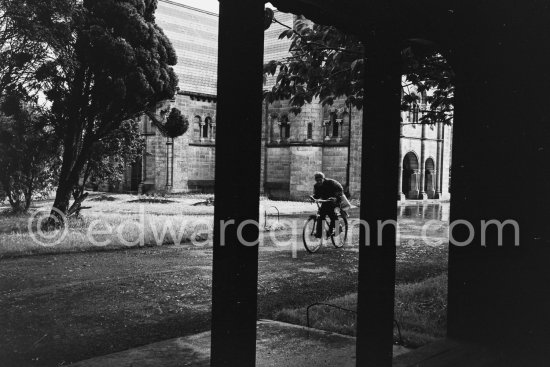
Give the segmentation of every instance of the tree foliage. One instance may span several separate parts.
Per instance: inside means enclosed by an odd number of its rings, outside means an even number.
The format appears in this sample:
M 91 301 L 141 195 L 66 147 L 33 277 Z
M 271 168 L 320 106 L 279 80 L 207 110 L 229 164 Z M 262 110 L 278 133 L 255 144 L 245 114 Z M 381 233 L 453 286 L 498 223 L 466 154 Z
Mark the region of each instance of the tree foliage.
M 60 162 L 59 140 L 50 127 L 49 115 L 32 103 L 24 102 L 16 96 L 11 95 L 2 99 L 0 118 L 0 184 L 8 199 L 13 211 L 18 212 L 25 211 L 29 209 L 33 197 L 48 194 L 53 188 L 57 178 L 57 172 Z
M 85 167 L 78 183 L 73 189 L 72 194 L 74 201 L 66 213 L 69 217 L 70 215 L 79 216 L 82 208 L 82 203 L 87 196 L 85 189 L 88 184 L 95 186 L 102 184 L 107 184 L 114 187 L 118 186 L 122 181 L 123 176 L 127 166 L 139 159 L 145 146 L 145 142 L 141 134 L 138 121 L 132 120 L 127 120 L 122 123 L 119 129 L 114 131 L 106 137 L 96 142 L 92 148 L 92 153 Z
M 107 183 L 115 186 L 121 183 L 126 166 L 132 163 L 139 159 L 144 149 L 145 143 L 140 131 L 138 122 L 134 120 L 128 120 L 122 123 L 120 128 L 112 132 L 109 136 L 93 145 L 93 153 L 87 164 L 80 183 L 83 188 L 89 179 L 96 183 Z
M 302 18 L 296 19 L 293 27 L 287 26 L 267 13 L 266 18 L 285 27 L 278 38 L 290 40 L 289 57 L 277 60 L 270 60 L 264 64 L 264 76 L 275 76 L 274 86 L 269 90 L 264 91 L 264 96 L 267 101 L 288 100 L 294 113 L 299 113 L 303 105 L 317 99 L 324 105 L 332 105 L 336 99 L 345 98 L 345 103 L 359 109 L 363 108 L 365 51 L 364 46 L 356 37 L 342 32 L 335 27 L 316 24 Z M 427 94 L 426 101 L 430 107 L 423 115 L 420 122 L 428 123 L 443 122 L 449 123 L 452 118 L 452 111 L 454 88 L 453 82 L 454 74 L 444 58 L 432 48 L 417 44 L 411 44 L 403 50 L 403 97 L 402 110 L 409 110 L 411 106 L 420 104 L 422 94 Z
M 40 81 L 44 78 L 46 71 L 43 67 L 55 57 L 55 53 L 63 49 L 70 36 L 68 20 L 71 16 L 75 0 L 49 0 L 45 1 L 23 0 L 0 0 L 0 96 L 15 92 L 34 94 L 40 89 Z
M 98 142 L 108 141 L 125 127 L 124 123 L 155 107 L 162 100 L 171 99 L 176 91 L 177 79 L 172 67 L 177 61 L 175 52 L 169 40 L 155 22 L 154 14 L 157 0 L 85 0 L 76 4 L 70 24 L 72 38 L 63 51 L 58 53 L 56 58 L 47 64 L 48 75 L 55 75 L 46 79 L 47 85 L 46 95 L 51 102 L 56 128 L 63 140 L 63 160 L 54 207 L 66 213 L 73 188 L 77 186 Z
M 189 122 L 187 118 L 183 116 L 180 110 L 176 108 L 172 108 L 168 116 L 165 124 L 165 128 L 167 136 L 171 138 L 175 138 L 181 136 L 187 131 L 189 126 Z
M 407 46 L 402 52 L 403 62 L 403 73 L 406 78 L 403 84 L 403 90 L 402 109 L 406 111 L 410 109 L 414 104 L 419 104 L 423 92 L 427 95 L 426 101 L 430 107 L 424 111 L 423 115 L 419 121 L 421 123 L 429 123 L 442 122 L 448 124 L 452 123 L 454 108 L 454 81 L 455 75 L 452 69 L 443 56 L 430 46 L 417 44 Z

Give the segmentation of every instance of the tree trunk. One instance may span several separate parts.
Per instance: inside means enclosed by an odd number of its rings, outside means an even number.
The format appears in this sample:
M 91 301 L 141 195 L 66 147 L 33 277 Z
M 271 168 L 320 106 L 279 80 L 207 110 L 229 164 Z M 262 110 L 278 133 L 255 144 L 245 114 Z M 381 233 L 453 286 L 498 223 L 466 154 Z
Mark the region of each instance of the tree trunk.
M 56 191 L 56 194 L 52 210 L 52 214 L 59 218 L 59 213 L 55 213 L 53 209 L 56 209 L 63 214 L 67 213 L 74 184 L 74 183 L 68 181 L 68 180 L 60 181 Z
M 52 210 L 51 215 L 56 218 L 59 223 L 63 223 L 64 218 L 60 213 L 67 215 L 68 213 L 71 195 L 73 194 L 73 190 L 77 185 L 86 161 L 87 152 L 88 147 L 84 146 L 81 153 L 78 155 L 73 153 L 66 155 L 64 153 L 60 178 Z
M 80 100 L 85 81 L 85 70 L 81 66 L 76 73 L 74 83 L 75 88 L 69 101 L 70 107 L 67 120 L 65 121 L 63 143 L 63 155 L 58 187 L 56 191 L 56 195 L 51 213 L 49 225 L 63 223 L 64 218 L 60 213 L 66 215 L 69 208 L 70 199 L 74 187 L 78 185 L 78 181 L 86 160 L 83 159 L 89 144 L 85 141 L 87 136 L 83 137 L 84 122 L 79 109 L 80 104 Z
M 8 199 L 14 213 L 18 213 L 22 211 L 21 198 L 21 197 L 18 192 L 15 191 L 12 186 L 9 182 L 5 185 L 6 189 L 5 190 L 8 197 Z
M 27 212 L 30 207 L 32 200 L 32 188 L 29 188 L 25 193 L 25 205 L 23 210 L 26 212 Z
M 25 193 L 25 202 L 24 211 L 27 212 L 30 207 L 32 200 L 32 196 L 34 189 L 34 173 L 31 168 L 29 178 L 27 182 L 27 185 Z

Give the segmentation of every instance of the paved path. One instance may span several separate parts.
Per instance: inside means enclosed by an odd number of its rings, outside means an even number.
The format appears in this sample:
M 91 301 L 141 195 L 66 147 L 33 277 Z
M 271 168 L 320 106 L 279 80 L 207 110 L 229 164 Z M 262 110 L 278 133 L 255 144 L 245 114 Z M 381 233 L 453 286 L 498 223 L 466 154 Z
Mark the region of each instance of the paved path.
M 355 367 L 355 338 L 338 334 L 325 332 L 289 324 L 267 320 L 259 320 L 257 326 L 257 348 L 256 365 L 262 367 L 322 367 L 326 366 Z M 210 331 L 190 336 L 168 340 L 129 350 L 104 356 L 97 357 L 70 365 L 70 367 L 153 367 L 210 366 Z M 398 346 L 394 346 L 394 357 L 404 353 L 409 349 Z
M 57 366 L 154 342 L 208 330 L 210 326 L 212 250 L 177 246 L 109 252 L 63 254 L 0 260 L 0 367 L 44 366 Z M 335 293 L 339 295 L 353 292 L 356 288 L 357 270 L 357 253 L 351 249 L 325 248 L 313 257 L 300 248 L 295 257 L 287 250 L 261 251 L 259 259 L 259 316 L 268 317 L 283 306 L 291 303 L 299 305 L 311 303 Z M 315 273 L 321 267 L 324 272 Z

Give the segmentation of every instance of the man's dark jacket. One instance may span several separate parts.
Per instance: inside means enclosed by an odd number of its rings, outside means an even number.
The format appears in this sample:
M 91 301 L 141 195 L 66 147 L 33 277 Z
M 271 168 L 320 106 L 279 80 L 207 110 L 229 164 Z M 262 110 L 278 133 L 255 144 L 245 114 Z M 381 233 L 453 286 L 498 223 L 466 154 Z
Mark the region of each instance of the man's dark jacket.
M 340 202 L 343 192 L 343 188 L 341 184 L 337 181 L 332 179 L 326 178 L 321 184 L 317 183 L 314 186 L 314 198 L 319 199 L 323 199 L 325 200 L 331 197 L 335 197 L 337 200 L 337 202 Z

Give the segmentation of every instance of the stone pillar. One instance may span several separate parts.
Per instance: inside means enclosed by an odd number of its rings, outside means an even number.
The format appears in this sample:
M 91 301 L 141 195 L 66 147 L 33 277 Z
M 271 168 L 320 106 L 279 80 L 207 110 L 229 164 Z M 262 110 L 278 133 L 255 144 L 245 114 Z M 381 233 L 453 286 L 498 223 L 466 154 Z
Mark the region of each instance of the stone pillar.
M 204 126 L 204 122 L 201 121 L 199 124 L 199 141 L 202 142 L 203 140 L 203 129 L 205 128 Z
M 338 134 L 336 137 L 336 141 L 339 142 L 341 141 L 341 139 L 343 132 L 343 119 L 336 119 L 336 120 L 334 123 L 338 124 Z
M 441 182 L 440 178 L 441 174 L 442 176 L 441 163 L 443 159 L 442 154 L 442 143 L 443 145 L 442 136 L 442 123 L 437 123 L 437 146 L 435 174 L 435 178 L 434 187 L 435 192 L 434 199 L 441 199 Z
M 441 146 L 440 153 L 440 166 L 438 166 L 439 174 L 439 181 L 438 185 L 439 189 L 439 198 L 443 198 L 448 195 L 443 193 L 443 177 L 445 173 L 444 169 L 445 155 L 445 151 L 444 147 L 445 141 L 445 134 L 446 126 L 442 123 L 441 130 Z M 447 172 L 449 172 L 448 168 L 447 167 Z M 451 154 L 451 152 L 448 153 Z
M 330 132 L 329 128 L 330 120 L 325 120 L 323 123 L 323 140 L 328 141 L 326 140 L 330 140 Z
M 219 17 L 217 107 L 217 132 L 215 162 L 215 194 L 213 258 L 212 298 L 211 366 L 232 366 L 255 367 L 256 353 L 257 288 L 258 268 L 259 208 L 262 124 L 257 122 L 262 120 L 263 53 L 264 31 L 264 3 L 256 0 L 220 0 Z M 242 109 L 242 100 L 247 102 L 248 108 Z
M 426 125 L 422 124 L 421 148 L 420 166 L 419 185 L 419 196 L 418 198 L 422 200 L 426 200 L 427 196 L 425 190 L 425 158 L 426 160 L 425 151 L 425 147 L 426 137 L 425 133 Z
M 167 137 L 166 142 L 166 178 L 165 191 L 170 192 L 172 188 L 173 184 L 173 139 Z
M 440 170 L 434 169 L 430 171 L 429 181 L 427 181 L 428 185 L 428 190 L 427 192 L 428 198 L 433 198 L 433 199 L 437 198 L 436 195 L 437 176 L 439 171 Z
M 411 182 L 412 180 L 410 187 L 411 187 L 411 191 L 409 193 L 409 197 L 419 199 L 420 197 L 419 183 L 420 179 L 420 172 L 418 169 L 414 169 L 412 174 L 411 175 Z
M 143 189 L 144 183 L 147 178 L 147 154 L 148 138 L 149 137 L 145 136 L 144 141 L 144 146 L 142 154 L 141 165 L 141 179 L 138 185 L 138 195 L 142 195 L 143 193 Z M 147 120 L 146 123 L 147 125 Z
M 399 150 L 398 171 L 398 187 L 397 200 L 400 201 L 404 201 L 406 198 L 402 190 L 403 178 L 403 155 L 402 151 L 403 151 L 402 147 L 403 135 L 403 125 L 401 122 L 400 126 L 399 143 Z

